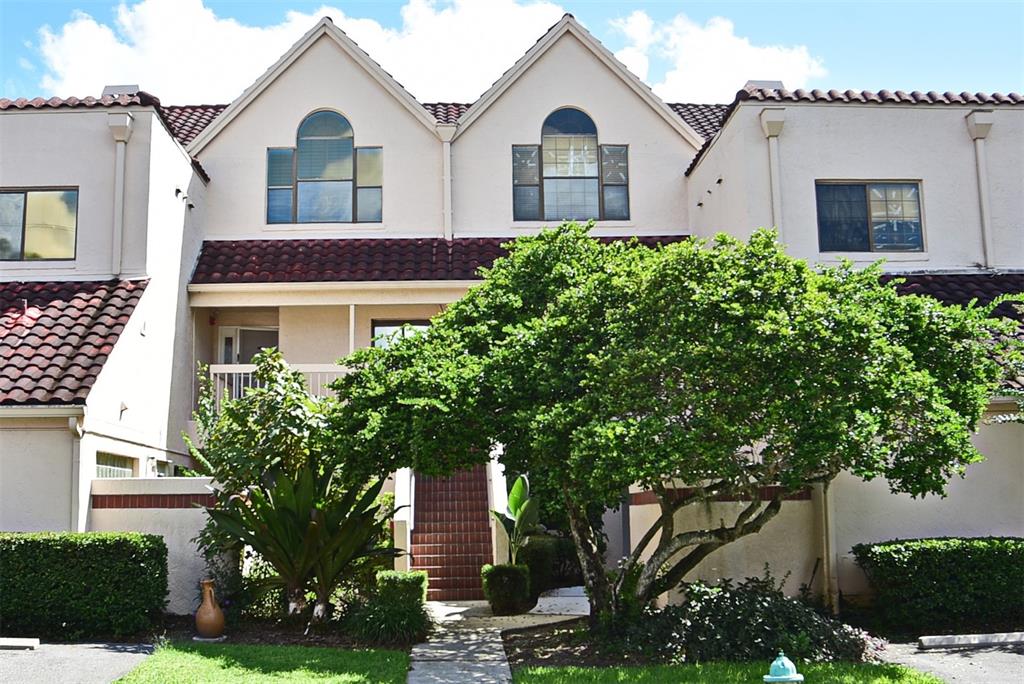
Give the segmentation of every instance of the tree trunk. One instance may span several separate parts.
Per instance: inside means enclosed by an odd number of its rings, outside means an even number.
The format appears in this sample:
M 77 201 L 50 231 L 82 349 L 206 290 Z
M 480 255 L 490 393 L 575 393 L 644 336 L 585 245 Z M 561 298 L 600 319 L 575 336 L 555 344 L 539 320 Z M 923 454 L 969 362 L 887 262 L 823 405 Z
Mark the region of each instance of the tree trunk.
M 307 602 L 304 588 L 300 587 L 299 588 L 289 587 L 286 592 L 288 604 L 288 616 L 297 616 L 304 612 L 307 606 Z
M 590 620 L 593 625 L 601 615 L 610 613 L 613 609 L 612 593 L 602 555 L 598 549 L 593 528 L 586 514 L 585 509 L 579 506 L 566 493 L 563 494 L 570 525 L 590 603 Z

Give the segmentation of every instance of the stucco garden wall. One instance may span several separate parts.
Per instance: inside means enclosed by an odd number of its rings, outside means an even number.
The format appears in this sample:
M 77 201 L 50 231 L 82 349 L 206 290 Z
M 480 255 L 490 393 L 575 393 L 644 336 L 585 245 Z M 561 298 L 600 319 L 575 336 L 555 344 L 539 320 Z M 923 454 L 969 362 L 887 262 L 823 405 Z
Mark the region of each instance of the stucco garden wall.
M 166 610 L 173 614 L 190 614 L 199 604 L 199 581 L 207 576 L 205 562 L 192 540 L 205 525 L 206 513 L 197 503 L 206 499 L 210 493 L 208 478 L 127 478 L 123 479 L 94 479 L 91 486 L 91 503 L 88 520 L 88 531 L 132 531 L 163 536 L 168 550 L 168 601 Z
M 74 443 L 66 418 L 35 420 L 0 420 L 0 531 L 66 531 L 71 529 L 74 452 Z

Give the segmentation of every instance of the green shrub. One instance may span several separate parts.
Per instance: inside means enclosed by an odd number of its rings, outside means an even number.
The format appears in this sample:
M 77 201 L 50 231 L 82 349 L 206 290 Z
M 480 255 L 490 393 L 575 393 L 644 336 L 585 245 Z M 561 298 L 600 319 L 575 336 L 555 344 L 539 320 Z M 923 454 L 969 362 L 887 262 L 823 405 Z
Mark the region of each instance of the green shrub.
M 484 565 L 481 570 L 481 574 L 483 582 L 483 590 L 494 615 L 511 615 L 525 612 L 531 608 L 534 603 L 531 599 L 530 586 L 530 571 L 526 565 L 506 565 Z
M 528 543 L 520 550 L 520 560 L 529 568 L 531 595 L 535 599 L 543 592 L 556 588 L 582 585 L 583 581 L 575 546 L 571 538 L 554 536 L 546 534 L 530 535 Z
M 853 553 L 858 564 L 863 568 L 876 595 L 876 614 L 886 629 L 920 634 L 942 632 L 1024 628 L 1024 538 L 941 538 L 901 540 L 853 546 Z
M 164 608 L 167 591 L 167 550 L 162 536 L 134 533 L 0 533 L 0 633 L 10 636 L 34 636 L 60 640 L 132 636 L 151 627 Z
M 658 610 L 647 608 L 626 624 L 618 624 L 615 630 L 606 630 L 599 643 L 603 650 L 668 662 L 743 661 L 771 662 L 780 649 L 796 661 L 866 661 L 875 659 L 882 642 L 859 630 L 822 615 L 798 600 L 786 596 L 769 574 L 763 578 L 748 578 L 737 584 L 728 579 L 715 586 L 697 583 L 682 586 L 686 596 L 685 603 Z
M 363 602 L 351 607 L 344 620 L 346 628 L 358 639 L 371 644 L 398 645 L 412 644 L 423 640 L 429 631 L 432 623 L 425 606 L 427 587 L 427 574 L 422 571 L 408 572 L 382 571 L 377 574 L 376 590 Z

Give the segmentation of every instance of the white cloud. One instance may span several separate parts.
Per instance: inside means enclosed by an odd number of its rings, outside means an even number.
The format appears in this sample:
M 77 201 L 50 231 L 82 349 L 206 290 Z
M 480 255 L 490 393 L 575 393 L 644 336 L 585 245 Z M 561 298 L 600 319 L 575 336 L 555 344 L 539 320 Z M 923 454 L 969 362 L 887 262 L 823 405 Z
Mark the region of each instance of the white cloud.
M 392 30 L 371 19 L 351 17 L 338 8 L 324 6 L 312 13 L 288 12 L 283 22 L 265 27 L 248 26 L 217 15 L 199 0 L 144 0 L 134 5 L 120 4 L 113 26 L 102 24 L 81 11 L 59 29 L 41 28 L 39 46 L 46 72 L 39 84 L 47 94 L 64 96 L 98 94 L 105 84 L 136 83 L 168 103 L 227 102 L 235 98 L 322 17 L 328 16 L 421 101 L 442 100 L 473 101 L 562 16 L 563 8 L 544 0 L 526 3 L 515 0 L 457 0 L 443 4 L 430 0 L 409 0 L 401 10 L 402 26 Z
M 650 57 L 666 59 L 670 63 L 663 79 L 651 86 L 658 95 L 668 101 L 713 102 L 729 102 L 747 80 L 782 80 L 788 89 L 805 88 L 811 79 L 823 77 L 827 72 L 821 59 L 811 55 L 806 46 L 755 45 L 747 38 L 736 35 L 734 23 L 723 17 L 710 18 L 703 26 L 680 14 L 665 24 L 656 25 L 644 11 L 635 11 L 626 18 L 613 21 L 612 26 L 626 35 L 629 44 L 615 55 L 641 77 L 646 77 Z

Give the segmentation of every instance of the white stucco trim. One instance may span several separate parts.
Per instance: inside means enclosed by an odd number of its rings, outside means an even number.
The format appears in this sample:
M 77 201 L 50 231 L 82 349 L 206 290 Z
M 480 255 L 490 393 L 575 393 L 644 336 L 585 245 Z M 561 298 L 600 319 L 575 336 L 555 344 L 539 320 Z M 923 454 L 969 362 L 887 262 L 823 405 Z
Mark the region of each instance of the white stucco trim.
M 192 284 L 188 286 L 191 307 L 336 305 L 391 304 L 447 304 L 460 299 L 470 287 L 479 284 L 480 280 L 447 280 L 443 281 L 388 281 L 265 283 Z
M 265 90 L 320 38 L 325 36 L 333 40 L 343 52 L 359 65 L 418 120 L 434 135 L 438 135 L 436 119 L 406 90 L 350 38 L 328 17 L 324 17 L 222 112 L 193 140 L 185 148 L 195 157 L 239 114 Z
M 705 140 L 690 126 L 671 110 L 645 83 L 632 73 L 606 48 L 574 19 L 572 15 L 566 14 L 473 104 L 459 120 L 453 139 L 457 138 L 479 118 L 503 93 L 565 34 L 569 33 L 588 49 L 686 140 L 698 150 Z
M 24 406 L 0 406 L 0 418 L 38 418 L 71 417 L 83 416 L 86 408 L 82 405 L 26 405 Z

